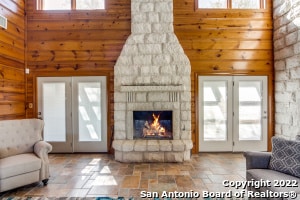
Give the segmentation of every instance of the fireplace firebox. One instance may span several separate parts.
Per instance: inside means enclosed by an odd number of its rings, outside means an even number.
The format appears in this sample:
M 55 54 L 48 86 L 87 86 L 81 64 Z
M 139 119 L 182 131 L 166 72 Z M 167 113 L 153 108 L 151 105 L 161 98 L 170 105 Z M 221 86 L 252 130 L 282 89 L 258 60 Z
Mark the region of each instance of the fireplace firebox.
M 133 138 L 136 139 L 169 139 L 169 140 L 173 139 L 172 128 L 172 111 L 133 111 L 133 122 L 134 134 Z

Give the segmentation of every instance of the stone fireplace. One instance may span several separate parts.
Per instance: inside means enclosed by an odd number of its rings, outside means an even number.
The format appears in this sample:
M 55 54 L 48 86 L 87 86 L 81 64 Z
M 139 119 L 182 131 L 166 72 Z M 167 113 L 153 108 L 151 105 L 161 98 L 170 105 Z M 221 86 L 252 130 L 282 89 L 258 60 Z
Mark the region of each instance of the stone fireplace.
M 190 159 L 192 146 L 191 133 L 191 92 L 190 73 L 191 69 L 189 60 L 185 54 L 174 32 L 173 23 L 173 0 L 131 0 L 131 34 L 128 38 L 116 63 L 114 70 L 114 136 L 113 147 L 115 151 L 115 159 L 122 162 L 181 162 Z M 157 119 L 158 125 L 151 125 Z M 157 131 L 154 126 L 158 126 Z M 137 119 L 139 114 L 141 118 Z

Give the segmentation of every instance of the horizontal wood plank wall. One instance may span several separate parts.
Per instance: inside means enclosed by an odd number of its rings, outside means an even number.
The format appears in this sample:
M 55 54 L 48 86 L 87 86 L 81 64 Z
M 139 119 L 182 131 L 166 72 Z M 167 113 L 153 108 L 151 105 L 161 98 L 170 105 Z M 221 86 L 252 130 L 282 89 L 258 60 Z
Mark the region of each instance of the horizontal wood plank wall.
M 31 0 L 27 2 L 28 26 L 28 66 L 30 73 L 27 77 L 27 97 L 26 102 L 34 102 L 34 109 L 27 110 L 27 117 L 37 117 L 35 82 L 37 76 L 54 75 L 58 76 L 77 75 L 95 75 L 108 74 L 109 78 L 109 119 L 109 129 L 113 124 L 113 68 L 116 60 L 121 51 L 122 47 L 130 33 L 130 0 L 107 0 L 107 11 L 84 11 L 50 12 L 36 11 L 35 1 Z M 176 34 L 191 62 L 192 70 L 192 135 L 194 143 L 193 153 L 198 153 L 197 106 L 197 75 L 267 75 L 271 83 L 273 79 L 272 30 L 271 0 L 267 0 L 268 8 L 264 10 L 195 10 L 195 0 L 174 0 L 174 24 Z M 270 101 L 272 107 L 272 83 L 270 84 Z M 269 120 L 273 120 L 272 115 Z M 272 127 L 270 124 L 270 132 Z
M 130 34 L 131 22 L 130 1 L 126 0 L 106 0 L 106 10 L 86 11 L 37 11 L 35 0 L 27 0 L 28 26 L 28 58 L 28 66 L 30 73 L 27 77 L 27 97 L 26 101 L 34 104 L 33 108 L 27 111 L 27 117 L 37 117 L 36 88 L 36 77 L 41 76 L 93 76 L 102 75 L 107 76 L 108 84 L 108 145 L 110 146 L 113 121 L 113 80 L 114 82 L 113 69 L 116 61 L 127 38 Z
M 175 32 L 178 38 L 191 62 L 192 70 L 191 78 L 192 82 L 192 137 L 194 144 L 193 153 L 197 153 L 198 149 L 199 133 L 198 128 L 197 103 L 198 95 L 197 76 L 202 75 L 265 75 L 269 77 L 269 127 L 269 138 L 272 134 L 273 126 L 273 58 L 272 27 L 272 0 L 267 0 L 267 8 L 263 10 L 203 9 L 195 9 L 195 0 L 174 0 L 174 25 Z
M 25 10 L 24 0 L 0 0 L 0 14 L 7 18 L 7 29 L 0 28 L 0 120 L 10 119 L 25 118 L 25 79 L 24 75 L 25 63 L 25 15 L 24 8 Z

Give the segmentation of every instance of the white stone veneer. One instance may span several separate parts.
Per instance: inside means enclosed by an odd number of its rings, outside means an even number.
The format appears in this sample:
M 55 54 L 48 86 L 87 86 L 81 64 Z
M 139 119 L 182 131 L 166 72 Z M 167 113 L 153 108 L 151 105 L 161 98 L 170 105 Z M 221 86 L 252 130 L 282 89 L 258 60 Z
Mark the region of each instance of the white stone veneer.
M 180 162 L 190 159 L 190 152 L 192 148 L 191 131 L 191 86 L 190 77 L 191 69 L 189 60 L 185 54 L 173 30 L 173 0 L 131 0 L 132 29 L 132 33 L 127 40 L 118 59 L 114 68 L 114 136 L 113 147 L 115 151 L 115 159 L 124 162 Z M 155 111 L 160 110 L 173 110 L 173 140 L 133 140 L 133 110 Z

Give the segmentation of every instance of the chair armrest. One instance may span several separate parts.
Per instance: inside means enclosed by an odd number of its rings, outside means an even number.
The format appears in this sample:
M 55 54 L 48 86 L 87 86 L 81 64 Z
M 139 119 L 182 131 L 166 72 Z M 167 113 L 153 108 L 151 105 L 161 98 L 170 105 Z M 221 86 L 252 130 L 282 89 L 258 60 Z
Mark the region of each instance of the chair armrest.
M 269 165 L 269 163 L 271 156 L 271 152 L 244 152 L 244 156 L 246 159 L 246 169 L 267 169 Z
M 35 143 L 34 148 L 34 153 L 39 157 L 43 159 L 48 159 L 48 155 L 47 154 L 52 151 L 52 145 L 51 145 L 48 143 L 44 141 L 37 141 L 39 142 Z

